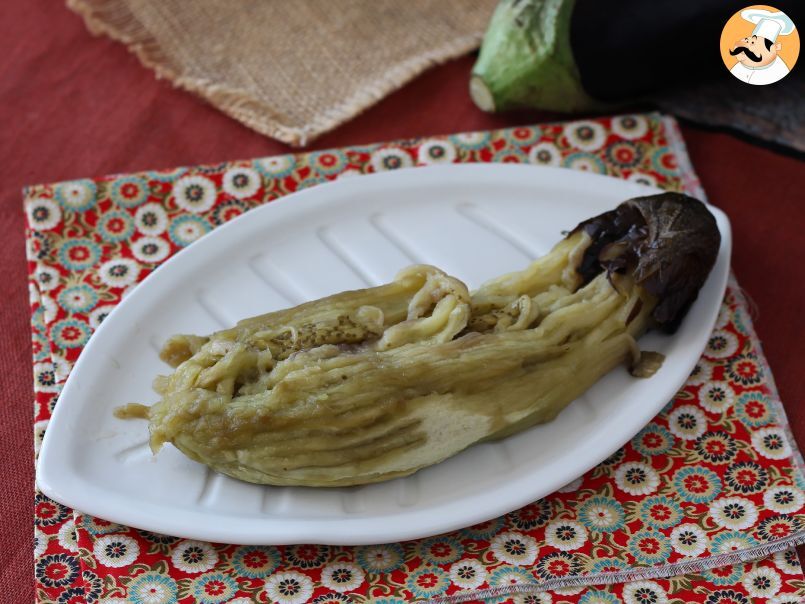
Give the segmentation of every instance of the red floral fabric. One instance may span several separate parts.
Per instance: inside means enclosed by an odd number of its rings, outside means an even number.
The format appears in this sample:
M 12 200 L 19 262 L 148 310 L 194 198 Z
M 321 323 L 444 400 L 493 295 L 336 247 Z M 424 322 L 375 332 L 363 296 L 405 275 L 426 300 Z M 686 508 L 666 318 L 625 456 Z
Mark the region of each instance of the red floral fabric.
M 35 515 L 37 594 L 41 602 L 233 602 L 326 603 L 371 601 L 392 604 L 416 600 L 612 603 L 683 602 L 799 602 L 805 595 L 805 580 L 793 545 L 805 541 L 805 487 L 799 455 L 787 433 L 787 423 L 738 286 L 732 280 L 707 348 L 690 379 L 661 413 L 620 451 L 558 492 L 495 520 L 429 539 L 368 547 L 220 545 L 175 538 L 117 525 L 69 509 L 37 493 Z M 28 187 L 25 192 L 34 361 L 36 444 L 40 443 L 61 386 L 92 332 L 120 299 L 166 259 L 221 224 L 253 208 L 300 189 L 345 176 L 443 162 L 518 162 L 591 171 L 702 196 L 672 119 L 654 114 L 524 127 L 274 157 L 209 166 L 115 176 Z

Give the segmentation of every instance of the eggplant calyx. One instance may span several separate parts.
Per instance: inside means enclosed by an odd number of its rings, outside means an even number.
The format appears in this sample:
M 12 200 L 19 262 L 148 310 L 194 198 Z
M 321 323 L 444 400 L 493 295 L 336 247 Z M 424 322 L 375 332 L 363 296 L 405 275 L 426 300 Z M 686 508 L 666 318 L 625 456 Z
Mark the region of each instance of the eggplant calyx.
M 592 239 L 577 269 L 585 284 L 605 270 L 608 274 L 632 272 L 636 284 L 642 287 L 658 301 L 651 316 L 665 332 L 674 333 L 697 296 L 716 260 L 721 239 L 715 219 L 702 202 L 684 194 L 670 192 L 627 200 L 614 209 L 580 223 L 571 234 L 583 229 Z

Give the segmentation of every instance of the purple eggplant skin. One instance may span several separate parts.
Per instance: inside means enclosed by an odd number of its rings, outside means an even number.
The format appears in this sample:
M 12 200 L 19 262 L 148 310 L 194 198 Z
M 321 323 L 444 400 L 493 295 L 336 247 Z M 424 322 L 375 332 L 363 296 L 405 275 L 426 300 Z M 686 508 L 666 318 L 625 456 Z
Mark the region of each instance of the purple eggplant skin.
M 651 315 L 659 328 L 668 333 L 675 332 L 706 280 L 716 260 L 720 246 L 721 238 L 715 219 L 701 201 L 681 193 L 669 192 L 660 194 L 629 199 L 614 209 L 584 221 L 573 230 L 571 234 L 583 229 L 593 241 L 586 251 L 577 270 L 586 283 L 603 271 L 624 273 L 630 270 L 636 282 L 658 301 Z

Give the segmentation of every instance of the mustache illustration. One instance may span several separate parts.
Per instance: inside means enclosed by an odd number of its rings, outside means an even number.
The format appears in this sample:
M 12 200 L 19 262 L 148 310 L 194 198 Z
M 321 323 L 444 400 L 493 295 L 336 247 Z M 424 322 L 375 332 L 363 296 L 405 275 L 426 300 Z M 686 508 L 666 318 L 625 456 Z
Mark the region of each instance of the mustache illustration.
M 746 47 L 740 46 L 733 49 L 735 50 L 730 50 L 730 55 L 735 56 L 743 52 L 751 61 L 755 62 L 759 62 L 763 59 L 761 56 L 754 53 Z

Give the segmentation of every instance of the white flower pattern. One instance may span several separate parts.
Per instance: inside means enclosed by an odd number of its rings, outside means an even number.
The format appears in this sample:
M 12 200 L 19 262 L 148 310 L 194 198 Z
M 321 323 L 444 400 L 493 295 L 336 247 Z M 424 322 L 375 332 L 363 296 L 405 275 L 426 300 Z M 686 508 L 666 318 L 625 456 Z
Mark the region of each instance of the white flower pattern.
M 255 165 L 268 176 L 280 176 L 285 174 L 293 168 L 294 162 L 292 156 L 286 155 L 279 155 L 255 160 Z
M 350 563 L 336 563 L 326 565 L 322 571 L 321 580 L 325 586 L 334 591 L 341 593 L 351 591 L 357 589 L 364 582 L 364 573 L 358 566 Z
M 77 541 L 75 521 L 71 518 L 60 527 L 58 534 L 58 541 L 61 546 L 69 551 L 76 553 L 79 549 Z
M 40 450 L 45 431 L 49 423 L 48 419 L 35 422 L 34 427 L 34 450 L 35 454 L 38 454 Z
M 647 495 L 655 492 L 660 482 L 659 477 L 655 470 L 648 464 L 640 462 L 627 462 L 618 467 L 615 473 L 615 479 L 617 487 L 621 490 L 631 495 Z
M 213 568 L 218 560 L 218 555 L 215 549 L 208 543 L 192 540 L 186 540 L 179 543 L 173 550 L 171 554 L 171 561 L 176 568 L 187 573 L 199 573 L 207 571 Z
M 529 162 L 537 165 L 557 167 L 561 165 L 561 154 L 555 144 L 546 142 L 542 142 L 535 145 L 531 148 L 528 154 L 528 158 Z
M 127 258 L 116 258 L 103 263 L 98 270 L 98 275 L 102 283 L 113 288 L 122 288 L 134 284 L 137 280 L 139 274 L 140 268 L 138 264 L 135 260 Z
M 657 181 L 655 177 L 649 174 L 644 173 L 636 171 L 634 171 L 625 179 L 630 182 L 634 182 L 640 184 L 652 187 L 657 187 Z
M 613 118 L 611 123 L 612 131 L 619 136 L 627 140 L 635 140 L 641 138 L 647 134 L 649 128 L 648 121 L 644 116 L 636 115 L 625 115 Z
M 40 302 L 44 311 L 44 318 L 46 323 L 52 323 L 58 313 L 58 307 L 56 303 L 53 298 L 48 295 L 42 295 L 40 298 Z
M 55 268 L 42 265 L 39 265 L 35 271 L 34 276 L 36 280 L 39 291 L 44 292 L 52 290 L 56 288 L 60 285 L 60 273 Z
M 111 313 L 114 308 L 114 305 L 104 305 L 95 308 L 92 312 L 89 317 L 89 323 L 91 327 L 96 328 L 100 325 L 103 320 Z
M 34 559 L 36 559 L 43 555 L 47 548 L 48 537 L 38 528 L 36 526 L 34 529 Z
M 778 427 L 767 427 L 754 431 L 751 438 L 753 447 L 760 455 L 768 459 L 777 460 L 784 459 L 791 456 L 792 452 L 787 439 L 783 430 Z
M 61 382 L 67 379 L 72 369 L 73 365 L 72 363 L 63 357 L 57 354 L 50 354 L 53 362 L 54 370 L 57 381 Z
M 73 181 L 63 183 L 57 187 L 56 196 L 61 202 L 66 209 L 79 211 L 86 208 L 92 203 L 95 193 L 92 186 L 90 186 L 89 181 Z
M 677 525 L 672 531 L 670 536 L 672 548 L 681 555 L 693 558 L 698 557 L 708 549 L 709 541 L 706 533 L 700 526 L 687 523 L 685 524 Z
M 763 497 L 764 505 L 769 509 L 775 512 L 783 514 L 792 514 L 800 510 L 805 502 L 805 497 L 800 489 L 795 486 L 776 486 L 765 490 Z
M 265 590 L 271 601 L 277 604 L 303 604 L 309 600 L 313 592 L 313 584 L 310 578 L 306 575 L 296 572 L 282 572 L 270 576 L 266 581 Z
M 475 589 L 482 585 L 486 580 L 487 572 L 483 565 L 476 559 L 469 558 L 461 560 L 452 564 L 450 568 L 450 577 L 452 582 L 459 587 L 463 589 Z
M 53 229 L 61 222 L 62 214 L 61 209 L 58 204 L 54 200 L 45 198 L 39 198 L 25 201 L 25 210 L 30 228 L 37 231 L 45 231 Z
M 626 604 L 668 604 L 667 592 L 655 581 L 636 581 L 627 583 L 623 586 L 623 599 Z
M 33 306 L 33 305 L 38 304 L 40 300 L 40 296 L 39 289 L 35 283 L 29 281 L 28 286 L 29 299 L 29 304 Z
M 34 387 L 37 392 L 54 393 L 59 391 L 58 381 L 54 365 L 50 362 L 43 362 L 39 363 L 35 363 L 33 368 L 34 372 Z
M 138 558 L 140 552 L 138 543 L 130 536 L 117 534 L 109 534 L 98 537 L 95 541 L 93 547 L 93 553 L 98 562 L 103 565 L 110 568 L 121 568 L 129 566 Z
M 686 383 L 687 385 L 696 386 L 705 384 L 709 382 L 713 379 L 713 363 L 703 358 L 700 358 L 693 370 Z
M 710 516 L 717 525 L 734 530 L 740 530 L 745 529 L 751 526 L 757 521 L 758 513 L 756 506 L 750 500 L 740 497 L 728 497 L 726 498 L 718 499 L 711 503 L 709 512 Z
M 729 383 L 724 381 L 714 381 L 701 387 L 699 398 L 699 404 L 707 411 L 718 414 L 724 413 L 733 405 L 735 398 L 733 390 Z
M 753 570 L 745 574 L 742 583 L 744 587 L 752 598 L 767 598 L 776 595 L 779 591 L 782 585 L 781 577 L 775 570 L 765 567 L 761 567 Z
M 737 337 L 731 332 L 722 329 L 714 331 L 709 338 L 707 347 L 705 351 L 705 355 L 714 359 L 722 359 L 732 357 L 738 350 L 739 342 Z
M 242 167 L 228 169 L 224 174 L 223 179 L 223 190 L 230 195 L 239 199 L 245 199 L 254 196 L 259 190 L 261 186 L 261 181 L 260 174 L 254 169 Z
M 795 576 L 802 573 L 802 569 L 796 551 L 792 549 L 793 550 L 788 550 L 776 552 L 773 556 L 773 560 L 776 567 L 785 574 Z
M 402 168 L 411 167 L 413 164 L 411 157 L 405 150 L 395 147 L 384 147 L 373 152 L 370 159 L 370 163 L 374 170 L 378 172 Z
M 593 121 L 578 121 L 568 123 L 564 129 L 564 133 L 571 145 L 583 151 L 590 152 L 600 149 L 604 144 L 606 137 L 606 129 L 600 124 Z
M 135 216 L 135 226 L 136 230 L 145 235 L 152 236 L 156 236 L 164 233 L 168 226 L 168 219 L 167 214 L 161 205 L 154 203 L 147 203 L 137 209 Z
M 707 424 L 706 418 L 700 409 L 692 405 L 683 405 L 674 409 L 668 417 L 669 430 L 677 437 L 686 440 L 694 440 L 698 438 L 705 432 Z
M 534 539 L 527 535 L 512 531 L 500 533 L 495 536 L 491 543 L 490 547 L 496 558 L 501 561 L 516 566 L 525 566 L 533 563 L 536 557 L 537 549 L 536 543 Z
M 457 155 L 455 147 L 449 141 L 445 140 L 434 139 L 425 142 L 420 145 L 417 156 L 418 163 L 425 165 L 445 164 L 454 162 Z
M 800 596 L 795 594 L 784 594 L 775 596 L 767 600 L 767 604 L 802 604 Z
M 140 238 L 133 243 L 132 252 L 135 258 L 139 261 L 145 263 L 157 263 L 167 258 L 170 252 L 170 246 L 167 241 L 159 237 L 146 236 Z
M 551 546 L 562 551 L 571 551 L 582 547 L 587 540 L 587 533 L 585 527 L 581 524 L 577 522 L 568 520 L 557 520 L 548 524 L 545 533 L 546 543 Z
M 214 183 L 209 179 L 203 176 L 198 175 L 196 176 L 186 176 L 181 178 L 176 181 L 173 187 L 173 195 L 177 205 L 182 209 L 196 214 L 205 212 L 212 208 L 216 199 L 216 188 Z

